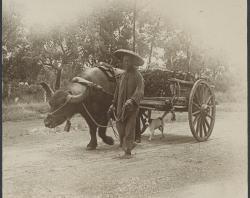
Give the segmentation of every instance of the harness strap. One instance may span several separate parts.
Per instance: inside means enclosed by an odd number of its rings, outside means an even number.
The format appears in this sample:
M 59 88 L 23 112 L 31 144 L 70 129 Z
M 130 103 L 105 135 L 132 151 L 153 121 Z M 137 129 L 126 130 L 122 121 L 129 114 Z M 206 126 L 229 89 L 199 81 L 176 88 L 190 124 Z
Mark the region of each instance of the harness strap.
M 64 106 L 66 106 L 70 99 L 71 98 L 68 98 L 63 105 L 58 108 L 52 112 L 48 113 L 51 115 L 52 115 L 56 113 L 61 110 Z
M 117 130 L 116 132 L 113 125 L 113 124 L 110 118 L 110 124 L 106 125 L 103 125 L 99 123 L 96 121 L 88 110 L 85 104 L 83 103 L 81 103 L 82 105 L 89 117 L 94 123 L 97 127 L 107 128 L 108 127 L 112 127 L 114 133 L 117 138 L 118 136 Z M 115 120 L 115 122 L 117 122 L 120 120 Z M 115 112 L 113 112 L 114 114 L 115 116 Z
M 116 82 L 116 79 L 120 77 L 119 76 L 122 74 L 120 73 L 117 74 L 115 71 L 117 69 L 115 68 L 111 65 L 106 63 L 101 62 L 100 64 L 101 65 L 96 67 L 99 69 L 107 76 L 108 80 L 112 82 Z
M 106 75 L 109 80 L 109 81 L 113 82 L 117 81 L 115 79 L 115 73 L 112 67 L 109 67 L 105 66 L 107 67 L 102 66 L 98 66 L 99 69 Z

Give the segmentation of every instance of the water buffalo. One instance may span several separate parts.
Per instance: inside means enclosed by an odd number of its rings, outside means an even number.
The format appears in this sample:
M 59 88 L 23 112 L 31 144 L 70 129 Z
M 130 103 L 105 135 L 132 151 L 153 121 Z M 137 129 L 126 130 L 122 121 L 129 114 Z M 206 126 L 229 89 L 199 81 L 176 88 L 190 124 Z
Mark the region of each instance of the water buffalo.
M 87 149 L 90 150 L 96 149 L 97 145 L 97 140 L 96 133 L 98 130 L 98 134 L 107 145 L 113 145 L 114 141 L 112 137 L 106 135 L 106 128 L 102 127 L 98 128 L 91 118 L 89 117 L 82 104 L 83 102 L 90 113 L 97 122 L 103 125 L 108 125 L 108 120 L 107 113 L 108 109 L 111 104 L 113 96 L 112 95 L 115 90 L 115 82 L 110 80 L 106 74 L 99 67 L 94 67 L 86 70 L 80 74 L 78 76 L 90 83 L 90 85 L 90 87 L 80 83 L 75 82 L 71 82 L 66 90 L 58 90 L 54 92 L 46 83 L 41 83 L 46 92 L 49 97 L 50 112 L 45 119 L 44 123 L 46 127 L 53 128 L 63 123 L 79 112 L 86 121 L 88 125 L 91 138 L 87 146 Z M 117 69 L 112 69 L 112 70 L 116 76 L 123 72 L 123 70 Z M 101 91 L 95 87 L 91 85 L 92 84 L 101 86 L 105 92 Z M 107 92 L 112 94 L 105 93 Z

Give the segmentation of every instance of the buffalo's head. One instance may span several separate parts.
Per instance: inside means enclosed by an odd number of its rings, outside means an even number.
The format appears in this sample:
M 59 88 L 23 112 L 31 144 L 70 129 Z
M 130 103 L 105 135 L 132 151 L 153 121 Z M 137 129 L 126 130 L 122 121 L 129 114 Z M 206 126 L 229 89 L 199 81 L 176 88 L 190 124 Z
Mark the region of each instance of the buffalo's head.
M 49 99 L 50 110 L 47 116 L 44 120 L 44 122 L 45 126 L 49 128 L 53 128 L 61 124 L 72 117 L 78 110 L 79 112 L 79 104 L 86 98 L 87 94 L 87 88 L 82 86 L 82 88 L 81 93 L 74 95 L 69 91 L 65 91 L 59 90 L 55 92 L 52 91 L 54 90 L 47 88 L 49 87 L 46 83 L 42 83 L 44 84 L 41 84 L 44 88 L 46 92 Z

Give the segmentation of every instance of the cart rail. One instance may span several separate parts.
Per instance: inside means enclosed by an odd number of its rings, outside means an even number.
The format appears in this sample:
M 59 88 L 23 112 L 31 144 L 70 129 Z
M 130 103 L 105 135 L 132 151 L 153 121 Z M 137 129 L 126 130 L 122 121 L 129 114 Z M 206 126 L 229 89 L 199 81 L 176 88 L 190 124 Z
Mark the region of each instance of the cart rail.
M 181 80 L 172 78 L 168 80 L 173 83 L 172 90 L 172 97 L 144 97 L 140 104 L 140 120 L 142 125 L 141 132 L 143 133 L 147 127 L 146 124 L 147 120 L 151 118 L 151 110 L 157 111 L 174 112 L 188 112 L 188 118 L 191 131 L 194 137 L 198 141 L 206 141 L 210 136 L 212 132 L 214 126 L 215 120 L 215 115 L 216 107 L 215 102 L 214 87 L 205 80 L 204 79 L 200 79 L 195 82 Z

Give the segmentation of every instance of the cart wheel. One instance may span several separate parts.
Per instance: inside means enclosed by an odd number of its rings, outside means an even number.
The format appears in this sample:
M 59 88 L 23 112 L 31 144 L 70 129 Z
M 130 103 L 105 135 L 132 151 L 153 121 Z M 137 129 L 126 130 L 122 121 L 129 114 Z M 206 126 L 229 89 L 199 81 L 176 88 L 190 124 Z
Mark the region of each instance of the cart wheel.
M 146 128 L 148 127 L 147 122 L 149 118 L 150 120 L 151 116 L 151 110 L 144 109 L 140 109 L 139 115 L 140 117 L 140 124 L 141 130 L 140 128 L 141 134 L 145 132 Z
M 201 142 L 202 141 L 206 141 L 210 136 L 212 132 L 214 126 L 215 120 L 216 107 L 215 104 L 215 96 L 213 91 L 209 84 L 205 81 L 205 80 L 201 79 L 197 81 L 196 81 L 192 89 L 189 97 L 188 116 L 190 128 L 193 135 L 196 140 Z

